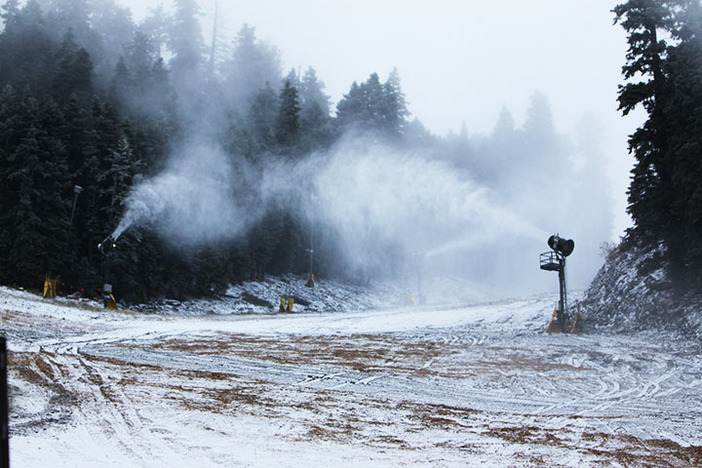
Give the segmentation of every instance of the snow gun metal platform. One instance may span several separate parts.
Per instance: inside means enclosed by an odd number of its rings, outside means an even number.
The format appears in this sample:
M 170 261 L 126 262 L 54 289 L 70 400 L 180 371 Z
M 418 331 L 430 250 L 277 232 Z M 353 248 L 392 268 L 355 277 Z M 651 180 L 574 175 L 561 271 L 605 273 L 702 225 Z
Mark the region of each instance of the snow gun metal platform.
M 558 272 L 559 282 L 559 300 L 556 304 L 552 318 L 546 329 L 547 333 L 567 333 L 569 320 L 568 313 L 567 295 L 566 274 L 566 257 L 570 256 L 574 250 L 575 244 L 572 239 L 565 239 L 556 234 L 549 237 L 547 244 L 553 250 L 540 254 L 540 269 L 547 271 L 554 271 Z M 581 329 L 584 316 L 579 310 L 574 315 L 573 323 L 569 333 L 578 333 Z

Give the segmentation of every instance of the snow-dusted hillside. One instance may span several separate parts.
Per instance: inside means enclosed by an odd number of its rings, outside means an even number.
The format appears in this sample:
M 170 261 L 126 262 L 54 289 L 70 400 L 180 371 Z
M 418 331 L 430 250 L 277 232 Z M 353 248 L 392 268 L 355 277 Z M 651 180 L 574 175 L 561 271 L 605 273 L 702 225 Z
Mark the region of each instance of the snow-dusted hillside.
M 230 286 L 225 294 L 214 298 L 179 301 L 171 300 L 155 301 L 151 303 L 130 307 L 135 311 L 177 315 L 234 314 L 271 314 L 279 311 L 281 298 L 293 298 L 293 312 L 332 312 L 353 311 L 386 308 L 392 306 L 416 304 L 420 303 L 438 305 L 481 302 L 487 300 L 489 290 L 455 277 L 432 277 L 419 287 L 416 281 L 403 283 L 393 282 L 370 282 L 366 285 L 356 285 L 339 281 L 329 280 L 317 281 L 313 288 L 305 287 L 306 279 L 289 275 L 284 277 L 269 277 L 263 282 L 247 282 Z
M 95 304 L 45 300 L 26 292 L 0 287 L 0 318 L 10 346 L 11 466 L 129 467 L 250 467 L 541 466 L 699 466 L 702 461 L 702 357 L 700 342 L 664 332 L 615 335 L 596 331 L 583 335 L 549 335 L 542 332 L 552 312 L 554 294 L 471 306 L 430 306 L 287 314 L 189 314 L 181 303 L 178 315 L 104 310 Z
M 637 248 L 623 249 L 619 247 L 611 251 L 602 267 L 585 293 L 581 304 L 589 316 L 589 322 L 593 325 L 614 331 L 621 332 L 636 330 L 648 330 L 671 329 L 702 338 L 702 298 L 693 294 L 688 294 L 683 297 L 675 297 L 666 274 L 661 249 L 647 251 Z

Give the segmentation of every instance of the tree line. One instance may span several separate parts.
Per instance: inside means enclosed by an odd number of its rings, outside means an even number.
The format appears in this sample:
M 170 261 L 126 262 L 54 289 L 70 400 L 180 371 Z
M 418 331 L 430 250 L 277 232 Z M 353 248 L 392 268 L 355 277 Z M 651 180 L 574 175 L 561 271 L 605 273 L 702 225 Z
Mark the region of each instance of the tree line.
M 170 153 L 196 132 L 218 142 L 230 159 L 260 167 L 272 159 L 294 161 L 314 152 L 323 153 L 348 133 L 364 134 L 398 148 L 419 150 L 490 186 L 498 200 L 518 211 L 547 205 L 547 213 L 532 213 L 546 223 L 552 217 L 577 221 L 573 206 L 598 196 L 606 205 L 607 189 L 587 186 L 593 180 L 603 180 L 603 156 L 591 141 L 581 144 L 557 134 L 546 96 L 535 92 L 524 127 L 517 127 L 505 108 L 492 134 L 472 137 L 465 131 L 439 138 L 428 132 L 417 118 L 411 120 L 398 71 L 392 70 L 384 80 L 375 72 L 364 81 L 353 83 L 334 109 L 315 70 L 283 72 L 279 49 L 257 38 L 253 26 L 243 25 L 224 54 L 202 40 L 198 4 L 193 0 L 175 0 L 172 13 L 158 8 L 137 25 L 129 12 L 111 0 L 6 0 L 2 8 L 3 27 L 0 33 L 0 257 L 0 283 L 36 288 L 48 277 L 59 277 L 66 293 L 82 288 L 85 294 L 96 294 L 108 273 L 119 298 L 130 301 L 220 293 L 233 282 L 262 279 L 268 274 L 307 273 L 309 258 L 308 249 L 315 235 L 315 271 L 321 275 L 344 275 L 342 247 L 332 233 L 316 233 L 283 208 L 269 212 L 241 238 L 182 251 L 166 243 L 149 227 L 137 227 L 121 238 L 114 255 L 106 260 L 96 247 L 113 229 L 123 213 L 125 198 L 140 179 L 157 175 L 167 164 Z M 608 238 L 612 216 L 599 216 L 604 220 L 596 229 L 590 224 L 575 229 L 597 231 L 597 243 Z M 501 270 L 509 260 L 492 258 L 486 263 L 474 262 L 476 275 L 486 275 L 485 264 Z M 592 174 L 579 185 L 573 183 L 576 173 L 571 158 L 587 155 L 579 174 Z M 583 131 L 596 127 L 584 124 Z
M 673 288 L 679 292 L 702 289 L 702 124 L 702 6 L 699 0 L 630 0 L 615 7 L 616 21 L 627 31 L 629 48 L 623 70 L 626 83 L 620 86 L 618 99 L 620 110 L 626 115 L 639 106 L 645 110 L 648 120 L 630 136 L 629 147 L 635 159 L 628 195 L 628 211 L 635 223 L 627 235 L 625 246 L 642 246 L 647 249 L 660 249 L 660 260 L 666 263 Z
M 351 126 L 393 140 L 401 139 L 407 112 L 396 71 L 383 83 L 375 73 L 341 100 L 339 117 L 332 119 L 330 101 L 314 69 L 283 75 L 278 49 L 257 39 L 253 28 L 245 24 L 233 40 L 231 56 L 214 64 L 208 62 L 199 26 L 199 8 L 194 0 L 177 0 L 172 15 L 158 9 L 137 26 L 128 11 L 111 1 L 65 0 L 7 0 L 2 7 L 3 28 L 0 37 L 0 157 L 0 283 L 36 287 L 47 277 L 59 277 L 64 293 L 79 289 L 94 295 L 101 287 L 108 267 L 121 298 L 137 301 L 163 296 L 199 295 L 220 292 L 231 282 L 264 278 L 265 274 L 301 273 L 307 270 L 305 236 L 311 235 L 283 210 L 269 214 L 241 241 L 202 247 L 185 253 L 169 246 L 148 229 L 137 228 L 122 240 L 113 258 L 104 259 L 95 247 L 115 226 L 124 208 L 123 202 L 131 187 L 140 179 L 160 172 L 171 150 L 188 136 L 189 128 L 211 126 L 207 131 L 235 158 L 244 158 L 255 164 L 266 156 L 293 158 L 328 147 Z

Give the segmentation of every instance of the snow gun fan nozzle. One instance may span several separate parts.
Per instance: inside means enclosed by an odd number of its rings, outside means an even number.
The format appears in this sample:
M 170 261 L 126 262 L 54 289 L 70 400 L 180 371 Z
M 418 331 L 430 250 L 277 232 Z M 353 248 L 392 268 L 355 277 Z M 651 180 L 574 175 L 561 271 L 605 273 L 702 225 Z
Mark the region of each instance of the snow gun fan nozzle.
M 573 252 L 575 245 L 574 241 L 571 239 L 565 239 L 560 237 L 556 234 L 549 237 L 548 242 L 548 246 L 553 250 L 561 254 L 565 257 L 568 257 Z
M 115 240 L 110 236 L 106 238 L 97 246 L 99 251 L 104 255 L 106 256 L 110 254 L 116 247 Z

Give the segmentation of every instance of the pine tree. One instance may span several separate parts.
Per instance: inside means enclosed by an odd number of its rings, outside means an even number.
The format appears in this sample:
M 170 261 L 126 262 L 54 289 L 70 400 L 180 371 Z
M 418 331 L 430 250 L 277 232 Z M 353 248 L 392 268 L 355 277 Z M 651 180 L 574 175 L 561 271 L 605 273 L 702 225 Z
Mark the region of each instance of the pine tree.
M 348 93 L 343 96 L 341 100 L 337 103 L 336 112 L 336 125 L 343 131 L 358 126 L 359 116 L 363 115 L 364 109 L 363 94 L 361 88 L 355 80 L 351 86 Z
M 120 59 L 115 67 L 114 74 L 111 80 L 109 94 L 110 100 L 120 107 L 129 111 L 132 106 L 130 97 L 133 91 L 133 84 L 131 80 L 129 71 L 127 67 L 123 56 L 120 56 Z
M 139 30 L 148 38 L 154 49 L 154 53 L 156 57 L 163 57 L 166 52 L 166 45 L 168 42 L 168 38 L 170 26 L 169 16 L 162 5 L 160 4 L 150 10 L 149 15 L 139 24 Z
M 668 161 L 671 173 L 671 203 L 668 209 L 670 224 L 669 240 L 677 245 L 671 249 L 679 258 L 672 258 L 681 272 L 677 276 L 681 289 L 688 288 L 702 290 L 702 189 L 700 185 L 702 178 L 702 116 L 699 105 L 702 100 L 702 6 L 699 1 L 687 1 L 677 16 L 678 20 L 673 36 L 680 43 L 674 47 L 670 47 L 665 69 L 667 74 L 670 91 L 662 108 L 668 130 Z
M 169 63 L 173 72 L 173 79 L 179 93 L 189 94 L 195 92 L 200 88 L 198 79 L 201 75 L 201 67 L 203 63 L 203 55 L 204 47 L 201 28 L 198 17 L 203 13 L 195 0 L 175 0 L 175 12 L 169 32 L 168 48 L 174 54 Z
M 142 31 L 138 31 L 134 33 L 131 41 L 125 49 L 125 64 L 132 72 L 132 77 L 138 88 L 143 87 L 147 84 L 151 76 L 152 70 L 157 57 L 155 53 L 155 49 L 152 44 L 152 40 Z
M 299 85 L 300 119 L 300 132 L 302 141 L 301 146 L 303 151 L 309 152 L 326 147 L 330 143 L 331 137 L 330 99 L 324 92 L 324 84 L 317 78 L 316 71 L 311 67 L 306 70 Z
M 87 103 L 93 94 L 93 88 L 92 84 L 93 74 L 93 65 L 90 56 L 84 48 L 78 49 L 72 30 L 69 30 L 64 37 L 61 47 L 58 54 L 58 67 L 54 78 L 53 85 L 54 91 L 53 95 L 57 101 L 62 104 L 66 102 L 71 94 L 75 93 L 82 103 Z
M 400 87 L 398 73 L 394 70 L 386 82 L 382 85 L 377 73 L 371 74 L 367 81 L 359 85 L 354 81 L 348 94 L 344 95 L 337 105 L 337 125 L 341 131 L 358 130 L 396 139 L 402 136 L 406 119 L 408 115 L 405 99 Z
M 110 229 L 115 227 L 123 212 L 124 208 L 123 204 L 133 183 L 135 175 L 141 171 L 141 165 L 126 137 L 124 137 L 119 139 L 116 148 L 112 149 L 102 172 L 98 175 L 97 182 L 102 189 L 103 211 L 102 215 Z M 132 299 L 138 297 L 139 285 L 139 241 L 142 233 L 133 234 L 128 232 L 119 239 L 119 248 L 108 258 L 103 258 L 104 263 L 109 261 L 113 263 L 111 270 L 111 282 L 115 284 L 115 290 L 122 294 L 133 291 Z
M 13 238 L 11 210 L 18 202 L 18 185 L 10 180 L 10 175 L 14 173 L 15 157 L 15 149 L 19 144 L 21 137 L 21 129 L 19 124 L 20 106 L 20 101 L 13 87 L 7 83 L 0 93 L 0 178 L 3 182 L 0 186 L 0 281 L 6 284 L 14 279 L 15 270 L 9 265 L 9 257 Z
M 234 46 L 231 60 L 224 64 L 225 86 L 229 95 L 228 100 L 236 112 L 241 115 L 245 109 L 249 109 L 260 90 L 268 84 L 275 89 L 279 89 L 281 82 L 282 68 L 281 64 L 280 53 L 276 48 L 257 40 L 254 28 L 245 23 L 234 40 Z
M 520 136 L 515 126 L 514 118 L 508 108 L 505 105 L 501 110 L 494 128 L 490 137 L 490 149 L 489 153 L 490 163 L 484 165 L 490 168 L 486 171 L 482 171 L 488 173 L 488 179 L 493 181 L 497 184 L 503 183 L 518 175 L 519 169 L 515 168 L 513 162 L 515 158 L 515 153 L 519 147 Z
M 399 137 L 404 135 L 406 120 L 409 114 L 405 97 L 401 89 L 399 73 L 397 69 L 393 69 L 383 86 L 383 98 L 382 103 L 383 109 L 382 113 L 383 117 L 385 130 L 390 134 Z
M 290 147 L 299 142 L 300 122 L 300 108 L 298 100 L 298 92 L 296 88 L 291 85 L 290 80 L 286 80 L 285 84 L 280 94 L 280 103 L 275 125 L 275 131 L 277 142 L 284 147 Z
M 42 113 L 51 112 L 47 104 L 42 110 L 36 100 L 30 97 L 25 99 L 20 119 L 16 128 L 22 135 L 19 142 L 7 159 L 7 182 L 15 191 L 17 197 L 2 217 L 9 222 L 9 253 L 7 261 L 10 269 L 15 271 L 14 280 L 25 286 L 38 286 L 47 274 L 53 276 L 62 270 L 65 253 L 68 213 L 67 189 L 70 185 L 63 150 L 60 141 L 53 137 L 42 124 Z M 44 116 L 45 122 L 52 121 Z
M 78 170 L 78 179 L 84 183 L 84 191 L 81 196 L 82 202 L 82 211 L 81 216 L 85 223 L 80 227 L 83 235 L 82 254 L 86 256 L 90 265 L 96 268 L 101 259 L 98 254 L 96 247 L 115 226 L 117 220 L 111 219 L 109 209 L 112 198 L 109 184 L 103 176 L 104 172 L 109 169 L 112 153 L 117 148 L 120 136 L 119 131 L 119 123 L 113 107 L 102 103 L 98 98 L 93 98 L 90 111 L 85 120 L 85 133 L 83 139 L 83 163 Z
M 650 246 L 662 241 L 666 244 L 670 272 L 675 284 L 681 285 L 683 254 L 670 208 L 674 200 L 672 175 L 675 164 L 674 155 L 670 150 L 670 130 L 666 121 L 665 108 L 670 95 L 670 81 L 665 69 L 669 46 L 661 37 L 676 30 L 676 13 L 683 0 L 630 0 L 615 7 L 616 21 L 629 33 L 627 61 L 622 70 L 625 80 L 638 80 L 619 87 L 619 109 L 626 115 L 638 106 L 642 106 L 648 114 L 648 120 L 629 138 L 629 148 L 636 160 L 628 193 L 628 211 L 634 222 L 634 228 L 629 232 L 634 241 Z
M 6 11 L 1 15 L 5 22 L 4 28 L 0 33 L 0 84 L 11 83 L 17 89 L 24 89 L 28 86 L 35 93 L 42 94 L 50 90 L 50 81 L 46 79 L 53 74 L 52 68 L 54 59 L 55 49 L 47 33 L 48 29 L 39 4 L 36 0 L 29 0 L 21 9 L 16 1 L 12 0 L 5 3 L 1 8 Z
M 257 153 L 271 150 L 275 145 L 275 124 L 280 104 L 277 95 L 269 83 L 266 83 L 266 86 L 258 92 L 251 107 L 249 115 L 249 120 L 253 137 L 258 149 Z

